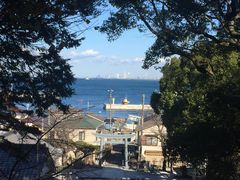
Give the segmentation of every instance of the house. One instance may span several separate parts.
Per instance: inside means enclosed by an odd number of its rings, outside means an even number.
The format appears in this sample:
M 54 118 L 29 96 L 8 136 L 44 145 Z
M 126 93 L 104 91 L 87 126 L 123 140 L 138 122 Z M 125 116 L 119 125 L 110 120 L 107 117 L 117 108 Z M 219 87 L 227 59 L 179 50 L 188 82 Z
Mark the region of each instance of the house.
M 58 165 L 59 167 L 67 165 L 73 163 L 77 159 L 81 158 L 87 154 L 92 154 L 88 151 L 94 152 L 94 149 L 96 149 L 97 142 L 96 141 L 96 135 L 95 137 L 97 127 L 103 123 L 103 118 L 96 115 L 92 113 L 85 113 L 78 109 L 70 108 L 68 112 L 65 113 L 57 109 L 50 109 L 48 113 L 48 117 L 42 118 L 36 117 L 32 117 L 31 122 L 46 135 L 42 138 L 55 149 L 60 149 L 63 153 L 61 162 L 59 161 Z M 93 154 L 92 157 L 88 156 L 83 160 L 89 164 L 94 163 L 95 158 Z
M 166 134 L 166 128 L 161 124 L 161 120 L 158 115 L 154 115 L 144 119 L 144 121 L 142 125 L 138 125 L 135 130 L 139 136 L 138 135 L 139 143 L 139 151 L 141 158 L 141 160 L 144 160 L 148 162 L 152 165 L 162 166 L 164 157 L 163 158 L 162 147 L 162 143 L 164 138 Z
M 24 142 L 20 143 L 13 143 L 5 139 L 5 135 L 1 134 L 0 141 L 0 179 L 25 179 L 23 180 L 37 179 L 55 171 L 54 164 L 51 156 L 47 147 L 43 144 L 35 145 L 37 144 L 29 144 Z
M 94 115 L 82 114 L 83 115 L 73 116 L 68 118 L 64 120 L 53 128 L 50 133 L 51 138 L 56 139 L 60 139 L 64 138 L 65 140 L 69 140 L 74 142 L 81 141 L 82 141 L 89 144 L 96 145 L 96 137 L 95 135 L 97 127 L 101 125 L 103 122 L 102 120 L 95 117 Z
M 82 162 L 86 164 L 95 164 L 95 155 L 93 152 L 97 149 L 96 145 L 98 145 L 96 139 L 96 130 L 99 126 L 103 124 L 103 122 L 101 118 L 92 114 L 86 114 L 82 112 L 75 110 L 71 110 L 68 114 L 64 114 L 59 111 L 52 111 L 50 115 L 47 119 L 43 120 L 43 131 L 50 130 L 46 137 L 46 141 L 55 147 L 62 149 L 64 153 L 62 162 L 63 166 L 74 163 L 78 159 L 82 159 Z M 84 158 L 83 158 L 86 154 L 92 154 Z
M 13 131 L 0 131 L 0 137 L 5 141 L 14 144 L 18 144 L 18 146 L 22 145 L 29 146 L 36 146 L 36 147 L 40 146 L 44 146 L 44 148 L 47 148 L 55 167 L 56 168 L 61 167 L 62 165 L 62 159 L 63 153 L 62 149 L 54 147 L 42 139 L 39 142 L 39 137 L 35 135 L 29 133 L 25 134 L 22 134 L 16 131 L 12 130 Z
M 64 141 L 70 141 L 75 142 L 82 141 L 89 144 L 95 145 L 96 143 L 96 139 L 95 135 L 97 127 L 104 123 L 103 122 L 104 118 L 103 118 L 92 113 L 85 113 L 80 110 L 71 107 L 67 113 L 63 113 L 63 112 L 57 109 L 53 109 L 49 110 L 49 114 L 48 117 L 43 118 L 37 117 L 32 117 L 31 121 L 33 124 L 33 126 L 35 126 L 43 132 L 49 131 L 44 137 L 44 139 L 54 139 L 52 140 L 60 139 Z

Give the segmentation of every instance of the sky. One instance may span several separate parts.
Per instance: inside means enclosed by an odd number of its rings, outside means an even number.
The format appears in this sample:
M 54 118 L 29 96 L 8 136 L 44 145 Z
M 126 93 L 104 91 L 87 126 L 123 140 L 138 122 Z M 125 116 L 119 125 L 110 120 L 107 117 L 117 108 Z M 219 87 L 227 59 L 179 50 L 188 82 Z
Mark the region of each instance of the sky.
M 107 39 L 107 35 L 101 33 L 97 31 L 92 28 L 92 29 L 86 31 L 83 35 L 85 39 L 79 47 L 70 49 L 64 49 L 61 53 L 62 57 L 70 59 L 68 63 L 72 66 L 72 70 L 76 78 L 93 78 L 97 77 L 106 78 L 112 78 L 155 79 L 159 79 L 161 75 L 160 70 L 156 70 L 153 68 L 146 70 L 142 69 L 143 62 L 142 61 L 148 48 L 150 48 L 154 41 L 154 38 L 151 36 L 143 33 L 139 33 L 137 29 L 124 32 L 117 40 L 110 42 Z

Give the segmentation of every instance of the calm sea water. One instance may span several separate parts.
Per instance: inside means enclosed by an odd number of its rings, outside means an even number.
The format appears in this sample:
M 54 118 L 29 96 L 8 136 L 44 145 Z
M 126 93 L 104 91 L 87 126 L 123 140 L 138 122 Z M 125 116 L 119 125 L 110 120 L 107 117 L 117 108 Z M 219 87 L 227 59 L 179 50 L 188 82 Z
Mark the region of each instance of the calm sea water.
M 125 96 L 131 104 L 141 104 L 142 98 L 142 94 L 145 94 L 145 104 L 149 104 L 151 95 L 154 90 L 159 90 L 159 85 L 158 81 L 150 80 L 127 80 L 105 79 L 92 79 L 88 80 L 82 79 L 77 79 L 74 85 L 75 93 L 71 98 L 65 100 L 66 103 L 74 107 L 78 108 L 83 109 L 87 112 L 93 112 L 99 115 L 106 117 L 108 116 L 109 112 L 104 110 L 103 107 L 104 103 L 109 103 L 109 95 L 108 90 L 110 89 L 114 90 L 112 94 L 115 99 L 115 103 L 121 103 Z M 113 111 L 113 117 L 125 117 L 129 114 L 141 115 L 141 111 Z

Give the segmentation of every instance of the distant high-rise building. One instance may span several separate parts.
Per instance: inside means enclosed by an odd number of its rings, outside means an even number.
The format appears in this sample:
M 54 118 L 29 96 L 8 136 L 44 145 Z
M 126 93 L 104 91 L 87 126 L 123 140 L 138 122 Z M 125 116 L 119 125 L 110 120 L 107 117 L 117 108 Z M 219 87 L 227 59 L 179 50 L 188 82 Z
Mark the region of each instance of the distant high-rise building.
M 120 79 L 120 74 L 118 72 L 116 75 L 117 80 L 118 79 Z

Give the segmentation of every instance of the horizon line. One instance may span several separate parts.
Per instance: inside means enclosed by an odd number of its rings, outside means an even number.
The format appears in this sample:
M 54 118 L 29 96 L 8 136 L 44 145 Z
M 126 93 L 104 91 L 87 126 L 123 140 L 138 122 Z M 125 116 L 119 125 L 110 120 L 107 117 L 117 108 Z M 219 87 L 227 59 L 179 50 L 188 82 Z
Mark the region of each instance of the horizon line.
M 98 77 L 75 77 L 75 79 L 82 79 L 86 80 L 97 79 L 102 80 L 100 79 L 105 80 L 160 80 L 160 78 L 117 78 L 111 77 L 113 78 Z

